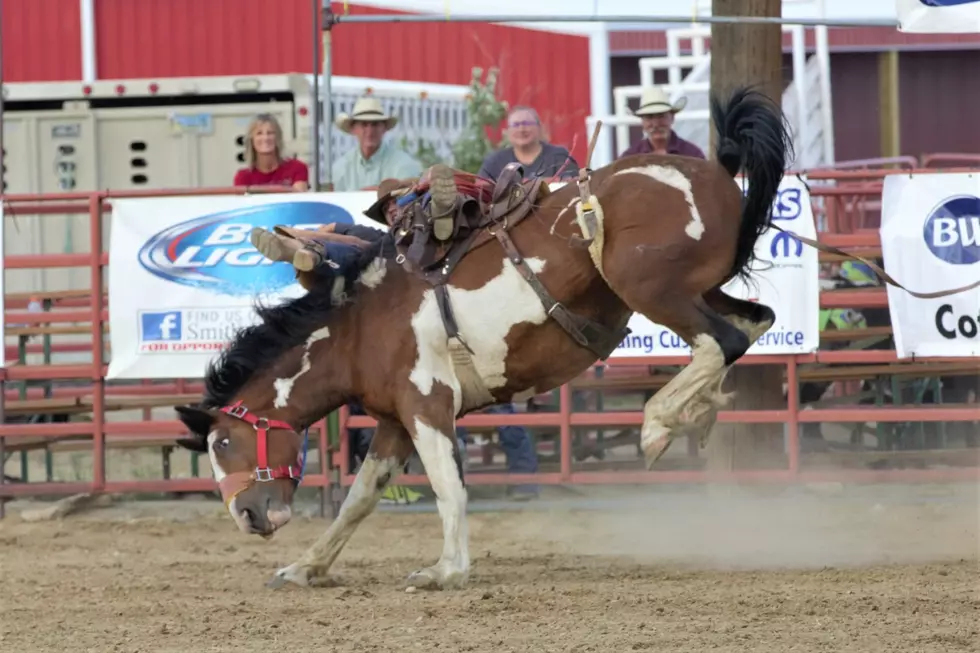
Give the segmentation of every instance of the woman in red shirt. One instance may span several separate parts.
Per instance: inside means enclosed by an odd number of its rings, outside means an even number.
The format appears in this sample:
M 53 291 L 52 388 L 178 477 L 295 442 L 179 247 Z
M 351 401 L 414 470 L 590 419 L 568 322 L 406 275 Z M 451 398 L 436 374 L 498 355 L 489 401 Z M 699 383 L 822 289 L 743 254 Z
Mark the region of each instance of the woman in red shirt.
M 284 142 L 282 129 L 276 118 L 270 114 L 260 114 L 250 123 L 245 142 L 245 151 L 244 155 L 246 167 L 237 171 L 234 180 L 234 186 L 281 185 L 300 191 L 309 190 L 309 173 L 307 165 L 296 158 L 283 159 Z

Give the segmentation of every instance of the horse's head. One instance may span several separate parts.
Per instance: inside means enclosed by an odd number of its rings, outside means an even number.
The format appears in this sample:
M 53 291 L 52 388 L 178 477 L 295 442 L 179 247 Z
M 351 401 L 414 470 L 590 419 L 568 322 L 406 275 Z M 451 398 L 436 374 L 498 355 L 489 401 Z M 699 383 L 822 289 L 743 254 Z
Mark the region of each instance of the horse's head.
M 178 440 L 178 444 L 190 450 L 208 454 L 224 502 L 236 524 L 246 534 L 254 533 L 268 538 L 291 519 L 291 501 L 304 472 L 307 440 L 286 422 L 261 417 L 250 412 L 240 401 L 219 410 L 177 406 L 179 417 L 192 434 L 191 438 Z

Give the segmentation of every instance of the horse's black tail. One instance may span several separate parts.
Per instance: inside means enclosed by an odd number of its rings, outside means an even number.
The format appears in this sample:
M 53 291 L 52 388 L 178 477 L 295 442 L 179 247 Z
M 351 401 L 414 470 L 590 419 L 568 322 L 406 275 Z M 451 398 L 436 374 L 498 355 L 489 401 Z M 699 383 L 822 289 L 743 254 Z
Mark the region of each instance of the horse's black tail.
M 786 165 L 787 158 L 792 159 L 792 144 L 786 120 L 779 106 L 764 94 L 750 88 L 741 87 L 736 89 L 724 103 L 712 94 L 710 101 L 711 116 L 718 133 L 716 148 L 716 160 L 734 177 L 741 169 L 748 184 L 748 193 L 744 200 L 735 258 L 730 276 L 747 277 L 753 260 L 756 241 L 771 223 L 771 212 Z

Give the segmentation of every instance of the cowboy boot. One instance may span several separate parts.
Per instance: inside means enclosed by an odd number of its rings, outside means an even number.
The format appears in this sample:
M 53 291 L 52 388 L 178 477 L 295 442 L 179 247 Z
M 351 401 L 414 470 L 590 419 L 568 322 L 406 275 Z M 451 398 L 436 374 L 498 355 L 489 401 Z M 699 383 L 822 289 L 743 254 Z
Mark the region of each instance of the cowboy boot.
M 250 241 L 257 250 L 270 260 L 278 262 L 290 262 L 296 270 L 306 272 L 315 269 L 321 262 L 321 258 L 318 253 L 307 247 L 299 240 L 265 230 L 256 226 L 251 232 Z
M 433 224 L 433 233 L 438 240 L 445 241 L 451 238 L 454 230 L 455 208 L 458 191 L 455 181 L 453 169 L 443 164 L 435 164 L 430 169 L 430 184 L 429 188 L 430 198 L 429 209 Z

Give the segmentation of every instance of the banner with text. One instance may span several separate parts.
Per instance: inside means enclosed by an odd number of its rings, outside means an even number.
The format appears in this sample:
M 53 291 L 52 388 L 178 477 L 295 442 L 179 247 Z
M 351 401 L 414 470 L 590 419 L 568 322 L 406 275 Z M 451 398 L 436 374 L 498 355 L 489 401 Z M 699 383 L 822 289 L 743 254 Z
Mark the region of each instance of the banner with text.
M 896 9 L 900 31 L 912 33 L 980 33 L 980 0 L 896 0 Z
M 109 264 L 109 296 L 112 355 L 107 374 L 108 379 L 157 378 L 200 378 L 208 362 L 226 345 L 238 328 L 255 323 L 254 303 L 257 298 L 267 304 L 304 294 L 290 265 L 269 262 L 249 243 L 252 227 L 270 228 L 282 224 L 304 229 L 333 222 L 379 226 L 362 214 L 377 198 L 374 192 L 308 193 L 146 198 L 112 200 L 112 223 Z
M 295 279 L 292 266 L 268 262 L 249 242 L 250 229 L 281 224 L 304 228 L 335 222 L 376 225 L 362 214 L 377 198 L 375 192 L 280 194 L 114 199 L 109 271 L 110 326 L 112 355 L 107 374 L 108 379 L 157 378 L 201 378 L 208 362 L 226 345 L 237 329 L 255 322 L 254 300 L 269 304 L 305 293 Z M 816 252 L 785 233 L 770 229 L 757 242 L 758 267 L 773 265 L 754 274 L 748 287 L 736 280 L 724 289 L 734 296 L 763 302 L 775 309 L 778 321 L 749 351 L 754 354 L 806 353 L 815 350 L 819 341 L 818 316 L 819 291 Z M 690 354 L 689 347 L 668 329 L 635 314 L 629 323 L 633 332 L 612 356 L 672 356 Z M 773 211 L 780 226 L 803 236 L 816 237 L 807 187 L 796 177 L 784 179 Z
M 775 324 L 749 348 L 748 354 L 790 354 L 811 353 L 819 347 L 819 269 L 818 252 L 789 235 L 770 228 L 757 241 L 755 252 L 757 259 L 748 285 L 736 278 L 724 286 L 723 290 L 734 297 L 751 301 L 758 301 L 771 307 L 776 314 Z M 690 355 L 690 347 L 674 332 L 635 313 L 628 324 L 632 332 L 609 358 Z M 773 209 L 774 223 L 786 230 L 807 238 L 816 238 L 816 229 L 809 195 L 805 182 L 796 177 L 784 177 Z
M 886 176 L 883 187 L 881 229 L 882 250 L 886 271 L 900 282 L 922 292 L 933 292 L 960 287 L 980 279 L 980 175 L 973 173 L 952 173 L 948 174 L 907 174 Z M 973 357 L 980 356 L 980 290 L 976 289 L 948 296 L 931 299 L 920 299 L 890 285 L 887 289 L 890 315 L 898 358 L 918 356 Z

